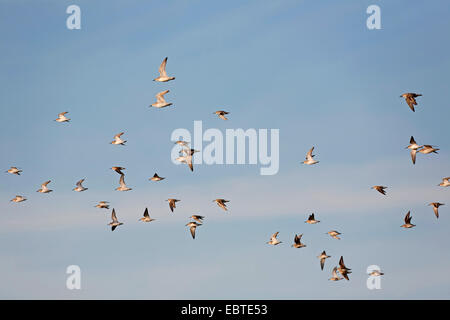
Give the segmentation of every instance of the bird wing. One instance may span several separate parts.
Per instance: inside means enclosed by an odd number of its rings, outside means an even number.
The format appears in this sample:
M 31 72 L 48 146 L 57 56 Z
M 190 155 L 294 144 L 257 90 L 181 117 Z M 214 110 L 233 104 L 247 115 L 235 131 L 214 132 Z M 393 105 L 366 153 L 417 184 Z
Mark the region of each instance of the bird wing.
M 82 189 L 82 184 L 85 179 L 82 179 L 76 183 L 77 187 L 81 187 Z
M 416 142 L 413 137 L 414 136 L 411 136 L 410 143 L 411 144 L 416 144 Z
M 68 113 L 69 112 L 62 112 L 58 114 L 58 117 L 61 117 Z
M 185 160 L 189 167 L 191 171 L 193 171 L 193 167 L 192 156 L 190 156 L 186 157 L 186 160 Z
M 163 103 L 167 103 L 166 102 L 164 98 L 164 95 L 168 93 L 170 91 L 168 90 L 164 90 L 166 91 L 159 92 L 156 96 L 157 102 Z
M 405 217 L 405 223 L 408 224 L 409 224 L 411 219 L 410 212 L 409 210 Z
M 416 161 L 416 158 L 417 150 L 411 150 L 410 155 L 411 153 L 411 158 L 414 165 Z
M 165 68 L 166 68 L 167 58 L 168 60 L 167 56 L 162 62 L 160 66 L 158 71 L 161 77 L 163 77 L 167 76 Z
M 314 156 L 313 157 L 312 153 L 314 149 L 314 147 L 312 147 L 308 152 L 306 156 L 306 160 L 312 160 Z
M 171 211 L 173 212 L 173 210 L 176 206 L 175 205 L 175 201 L 173 199 L 169 199 L 169 206 Z
M 406 101 L 408 105 L 413 112 L 415 112 L 414 105 L 417 105 L 416 100 L 411 96 L 409 95 L 406 97 Z
M 125 187 L 126 187 L 126 185 L 124 179 L 124 174 L 122 174 L 119 181 L 120 186 Z
M 323 270 L 325 261 L 325 258 L 321 258 L 320 261 L 321 270 Z
M 439 206 L 433 206 L 433 209 L 435 214 L 437 218 L 439 218 L 438 207 Z
M 113 209 L 112 212 L 112 217 L 111 215 L 113 222 L 118 222 L 118 218 L 117 220 L 115 209 Z
M 149 216 L 148 209 L 146 208 L 143 215 L 144 217 L 148 217 L 149 219 Z
M 45 182 L 40 186 L 43 188 L 44 188 L 52 181 L 50 180 Z
M 120 138 L 124 133 L 125 132 L 122 132 L 114 136 L 114 140 L 115 138 L 116 140 Z
M 191 226 L 190 229 L 191 234 L 193 239 L 195 239 L 195 234 L 196 226 L 194 225 L 195 226 Z

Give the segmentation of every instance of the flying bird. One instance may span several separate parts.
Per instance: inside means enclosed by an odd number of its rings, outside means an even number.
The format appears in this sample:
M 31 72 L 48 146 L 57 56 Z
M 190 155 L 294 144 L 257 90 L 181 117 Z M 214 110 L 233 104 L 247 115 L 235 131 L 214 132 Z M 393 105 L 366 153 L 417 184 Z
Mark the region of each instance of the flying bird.
M 49 193 L 53 191 L 53 190 L 48 189 L 47 185 L 52 181 L 50 180 L 49 180 L 45 182 L 41 185 L 41 189 L 37 190 L 37 192 L 44 193 Z
M 318 163 L 319 161 L 314 160 L 313 157 L 316 156 L 312 154 L 312 153 L 314 149 L 314 145 L 308 152 L 306 156 L 306 160 L 302 162 L 303 164 L 312 165 Z
M 307 246 L 301 242 L 302 234 L 299 235 L 295 234 L 294 239 L 294 244 L 292 244 L 292 247 L 296 248 L 300 248 L 305 247 Z
M 196 222 L 189 222 L 189 223 L 185 225 L 189 227 L 190 227 L 190 232 L 192 236 L 193 239 L 195 239 L 195 235 L 196 227 L 200 226 L 203 224 L 199 224 Z
M 119 182 L 120 186 L 114 190 L 121 191 L 128 191 L 133 189 L 128 187 L 127 187 L 125 183 L 124 176 L 124 175 L 123 173 L 120 177 L 120 178 Z
M 127 169 L 119 166 L 115 166 L 111 168 L 113 170 L 119 174 L 121 175 L 125 174 L 121 171 Z
M 16 195 L 15 198 L 14 198 L 11 200 L 9 201 L 14 202 L 18 203 L 21 202 L 28 200 L 24 197 L 19 195 Z
M 110 144 L 117 145 L 126 145 L 124 144 L 128 141 L 125 141 L 120 138 L 124 133 L 125 132 L 122 132 L 114 136 L 114 141 L 110 142 Z
M 155 103 L 151 104 L 151 107 L 162 108 L 172 105 L 172 103 L 169 103 L 165 101 L 164 95 L 170 92 L 169 90 L 165 90 L 156 94 L 156 99 L 157 101 Z
M 374 186 L 370 188 L 373 189 L 374 189 L 381 193 L 381 194 L 386 195 L 385 189 L 388 187 L 382 186 Z
M 338 270 L 341 275 L 347 280 L 349 280 L 348 274 L 352 273 L 350 272 L 351 269 L 346 267 L 344 263 L 343 257 L 342 255 L 339 261 L 339 265 Z
M 114 231 L 116 227 L 123 224 L 124 223 L 119 222 L 116 216 L 115 210 L 113 207 L 111 218 L 112 216 L 112 222 L 111 222 L 107 225 L 111 226 L 111 230 Z
M 411 157 L 413 164 L 415 164 L 416 160 L 416 154 L 418 149 L 424 147 L 419 145 L 418 145 L 414 139 L 413 135 L 412 137 L 411 135 L 410 141 L 410 145 L 405 148 L 412 150 L 410 151 Z
M 305 222 L 306 223 L 311 224 L 315 224 L 320 222 L 321 221 L 315 220 L 314 215 L 314 213 L 312 213 Z
M 160 181 L 166 179 L 163 177 L 159 177 L 157 174 L 156 172 L 153 177 L 148 180 L 155 181 Z
M 325 249 L 317 258 L 321 259 L 320 260 L 321 271 L 322 269 L 323 271 L 325 261 L 326 259 L 331 257 L 326 254 Z
M 94 207 L 100 208 L 109 209 L 108 201 L 101 201 Z
M 341 239 L 337 236 L 342 234 L 337 231 L 333 230 L 330 231 L 325 234 L 329 234 L 332 238 L 340 240 Z
M 374 276 L 378 276 L 376 277 L 383 275 L 384 275 L 384 273 L 378 270 L 373 270 L 372 272 L 368 273 L 369 275 Z
M 181 201 L 176 199 L 171 198 L 169 199 L 165 200 L 169 202 L 169 207 L 172 212 L 173 212 L 173 209 L 176 208 L 176 202 L 177 202 Z
M 230 113 L 222 110 L 220 110 L 213 113 L 214 114 L 218 115 L 218 117 L 224 120 L 228 120 L 225 115 L 229 114 Z
M 149 222 L 156 220 L 157 219 L 150 218 L 148 210 L 148 208 L 145 208 L 145 210 L 142 218 L 138 219 L 140 220 L 138 221 Z
M 152 80 L 154 81 L 163 82 L 167 82 L 176 78 L 167 76 L 166 69 L 165 71 L 168 57 L 166 57 L 161 64 L 158 71 L 160 75 L 156 78 Z
M 179 140 L 174 143 L 177 144 L 183 147 L 187 147 L 189 143 L 190 142 L 182 141 L 184 140 Z
M 202 224 L 203 222 L 204 216 L 196 215 L 192 215 L 190 218 L 197 221 L 198 223 Z
M 222 208 L 223 210 L 227 211 L 227 208 L 226 203 L 230 201 L 229 200 L 221 199 L 216 199 L 212 201 L 215 202 L 216 202 L 218 206 Z
M 277 244 L 283 243 L 277 239 L 277 237 L 279 233 L 280 232 L 277 232 L 273 234 L 270 239 L 267 243 L 268 244 L 275 245 L 279 245 Z
M 446 187 L 450 186 L 450 177 L 445 177 L 447 178 L 443 178 L 441 183 L 438 185 L 442 187 Z
M 439 218 L 439 214 L 438 209 L 440 206 L 444 205 L 443 203 L 433 202 L 429 204 L 429 206 L 433 206 L 433 210 L 436 216 L 436 218 Z
M 415 110 L 414 106 L 417 105 L 416 99 L 414 99 L 418 97 L 423 95 L 422 94 L 410 93 L 405 93 L 400 96 L 401 97 L 403 97 L 410 108 L 414 113 L 415 111 Z
M 437 151 L 441 149 L 439 149 L 434 146 L 430 145 L 423 145 L 422 149 L 420 149 L 417 151 L 423 154 L 435 153 L 438 154 L 438 152 Z
M 12 167 L 5 172 L 7 173 L 12 173 L 10 174 L 21 175 L 19 174 L 23 171 L 21 170 L 16 167 Z
M 82 179 L 76 183 L 76 188 L 73 189 L 73 191 L 80 192 L 87 190 L 88 188 L 83 187 L 82 184 L 83 183 L 85 179 Z
M 404 219 L 405 223 L 406 224 L 401 225 L 401 227 L 406 228 L 411 228 L 415 227 L 415 225 L 410 223 L 412 222 L 411 221 L 412 217 L 410 216 L 410 212 L 409 210 Z
M 338 281 L 343 279 L 343 278 L 338 276 L 337 271 L 338 268 L 336 267 L 334 267 L 332 271 L 332 278 L 331 278 L 328 280 L 334 281 Z
M 68 122 L 72 119 L 70 119 L 65 116 L 68 112 L 63 112 L 58 114 L 58 118 L 54 120 L 61 123 L 64 122 Z

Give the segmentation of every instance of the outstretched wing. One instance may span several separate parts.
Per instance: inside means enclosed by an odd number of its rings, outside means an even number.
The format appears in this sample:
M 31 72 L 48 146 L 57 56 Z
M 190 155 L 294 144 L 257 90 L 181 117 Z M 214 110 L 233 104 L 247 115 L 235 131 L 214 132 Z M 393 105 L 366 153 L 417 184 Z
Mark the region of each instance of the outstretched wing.
M 167 61 L 168 57 L 166 57 L 161 64 L 158 71 L 161 77 L 165 77 L 167 76 L 165 68 L 166 68 Z

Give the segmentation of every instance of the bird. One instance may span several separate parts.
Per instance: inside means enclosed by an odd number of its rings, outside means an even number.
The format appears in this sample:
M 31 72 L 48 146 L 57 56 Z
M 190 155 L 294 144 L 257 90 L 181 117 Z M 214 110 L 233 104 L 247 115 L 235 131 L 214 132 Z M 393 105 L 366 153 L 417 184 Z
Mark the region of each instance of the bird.
M 329 234 L 332 238 L 340 240 L 341 239 L 337 236 L 342 234 L 337 231 L 333 230 L 330 231 L 325 234 Z
M 441 183 L 437 186 L 446 187 L 450 186 L 450 177 L 445 177 L 447 178 L 443 178 Z
M 443 205 L 445 204 L 437 202 L 433 202 L 429 204 L 429 206 L 433 206 L 433 210 L 436 216 L 436 218 L 439 218 L 439 215 L 438 208 Z
M 320 222 L 321 221 L 315 220 L 314 215 L 314 213 L 312 213 L 305 222 L 306 223 L 311 224 L 315 224 Z
M 176 208 L 176 202 L 178 202 L 181 200 L 170 198 L 169 199 L 165 200 L 169 202 L 169 207 L 172 212 L 173 212 L 173 209 Z
M 441 149 L 439 149 L 434 146 L 430 145 L 423 145 L 423 147 L 417 151 L 423 154 L 435 153 L 438 154 L 438 152 L 437 151 Z
M 150 218 L 148 210 L 148 208 L 145 208 L 145 210 L 142 218 L 138 219 L 140 220 L 138 221 L 149 222 L 156 220 L 157 219 Z
M 216 199 L 212 201 L 215 202 L 216 202 L 218 206 L 222 208 L 223 210 L 227 211 L 227 208 L 225 203 L 229 202 L 229 200 L 221 199 Z
M 161 64 L 158 71 L 160 75 L 156 78 L 152 80 L 154 81 L 161 82 L 167 82 L 176 78 L 167 76 L 166 70 L 165 70 L 168 58 L 169 57 L 166 57 Z
M 418 149 L 424 147 L 419 145 L 418 145 L 414 139 L 413 135 L 412 137 L 411 135 L 410 141 L 410 145 L 405 148 L 410 150 L 411 158 L 414 165 L 416 161 L 416 154 Z
M 52 181 L 50 180 L 49 180 L 45 182 L 41 185 L 41 189 L 37 190 L 37 192 L 44 193 L 49 193 L 53 191 L 53 190 L 48 189 L 47 185 Z
M 303 164 L 312 165 L 318 163 L 319 161 L 314 160 L 313 157 L 316 156 L 312 154 L 312 153 L 314 149 L 314 145 L 308 152 L 306 156 L 306 160 L 302 162 Z
M 325 249 L 317 258 L 321 259 L 320 260 L 321 271 L 322 269 L 323 271 L 325 261 L 326 259 L 331 257 L 326 254 Z
M 186 163 L 191 171 L 192 173 L 193 171 L 193 167 L 192 156 L 181 156 L 174 159 L 182 163 Z
M 108 201 L 101 201 L 94 207 L 100 208 L 109 209 Z
M 10 174 L 21 175 L 19 174 L 23 171 L 21 170 L 16 167 L 12 167 L 5 172 L 7 173 L 12 173 Z
M 334 267 L 332 271 L 332 278 L 331 278 L 328 280 L 334 281 L 338 281 L 343 279 L 343 278 L 338 276 L 337 271 L 338 268 L 336 267 Z
M 85 179 L 82 179 L 76 183 L 76 185 L 77 187 L 73 189 L 73 191 L 80 192 L 87 190 L 88 188 L 83 187 L 82 184 Z
M 368 273 L 369 275 L 374 276 L 379 276 L 384 275 L 384 273 L 378 270 L 373 270 L 372 272 Z
M 388 187 L 382 186 L 374 186 L 370 188 L 373 189 L 374 189 L 381 193 L 381 194 L 386 195 L 386 191 L 384 190 Z
M 111 226 L 111 230 L 113 231 L 115 230 L 117 226 L 124 224 L 120 222 L 117 219 L 115 210 L 113 207 L 111 218 L 112 216 L 112 222 L 111 222 L 107 225 Z
M 114 141 L 110 142 L 110 144 L 119 145 L 126 145 L 124 144 L 128 141 L 125 141 L 120 138 L 124 133 L 125 132 L 122 132 L 114 136 Z
M 13 197 L 12 201 L 11 199 L 10 202 L 15 202 L 17 203 L 22 202 L 27 200 L 26 198 L 20 195 L 16 195 L 14 199 Z
M 415 225 L 410 223 L 412 222 L 411 221 L 412 217 L 410 216 L 410 212 L 409 210 L 404 219 L 405 223 L 406 224 L 401 225 L 401 227 L 406 228 L 411 228 L 415 227 Z
M 58 114 L 58 118 L 54 120 L 61 123 L 64 122 L 68 122 L 72 119 L 70 119 L 65 116 L 68 112 L 63 112 Z
M 277 238 L 277 237 L 279 233 L 280 232 L 277 232 L 273 234 L 270 239 L 267 243 L 268 244 L 274 245 L 278 245 L 279 244 L 283 242 L 281 240 L 280 242 Z
M 111 169 L 118 173 L 118 174 L 123 175 L 124 173 L 123 174 L 122 170 L 126 170 L 127 169 L 119 166 L 113 166 Z
M 202 221 L 204 218 L 204 216 L 196 215 L 192 215 L 190 218 L 197 221 L 197 222 L 201 224 L 204 222 Z
M 124 175 L 123 173 L 120 177 L 120 178 L 119 182 L 120 186 L 114 190 L 121 191 L 128 191 L 133 189 L 128 187 L 127 187 L 125 183 L 124 176 Z
M 306 246 L 306 245 L 302 243 L 301 242 L 302 234 L 299 235 L 295 234 L 294 239 L 294 244 L 292 244 L 292 247 L 297 248 L 307 247 Z
M 164 95 L 170 92 L 169 90 L 165 90 L 156 94 L 156 102 L 150 105 L 151 107 L 162 108 L 172 105 L 172 103 L 169 103 L 165 101 Z
M 414 99 L 418 97 L 423 95 L 422 94 L 412 93 L 405 93 L 400 96 L 401 97 L 403 97 L 410 108 L 414 113 L 415 111 L 414 105 L 417 105 L 416 99 Z
M 189 143 L 190 142 L 187 142 L 182 140 L 178 140 L 173 144 L 177 144 L 183 147 L 187 147 Z
M 189 223 L 185 225 L 189 227 L 190 227 L 190 232 L 192 236 L 193 239 L 195 239 L 195 235 L 196 227 L 200 226 L 203 224 L 199 224 L 196 222 L 189 222 Z
M 156 172 L 152 178 L 149 178 L 149 180 L 154 181 L 160 181 L 166 179 L 163 177 L 159 177 Z
M 339 261 L 339 265 L 338 270 L 341 275 L 347 280 L 349 280 L 348 275 L 349 274 L 351 273 L 351 269 L 346 267 L 344 263 L 343 257 L 342 255 Z
M 228 120 L 225 115 L 229 114 L 230 113 L 222 110 L 220 110 L 213 113 L 214 114 L 218 115 L 218 117 L 224 120 Z

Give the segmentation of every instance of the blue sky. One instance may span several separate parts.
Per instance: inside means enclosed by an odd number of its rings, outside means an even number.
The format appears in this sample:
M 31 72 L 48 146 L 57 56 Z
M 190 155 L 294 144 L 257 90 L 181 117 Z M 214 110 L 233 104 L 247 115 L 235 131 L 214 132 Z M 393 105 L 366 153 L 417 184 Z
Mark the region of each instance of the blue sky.
M 450 176 L 448 128 L 450 113 L 447 100 L 450 44 L 448 39 L 450 4 L 445 1 L 396 1 L 47 1 L 2 1 L 0 5 L 0 97 L 1 171 L 14 165 L 24 169 L 21 177 L 3 174 L 0 190 L 0 299 L 15 299 L 450 299 L 450 254 L 447 249 L 450 197 L 450 189 L 436 187 L 443 177 Z M 202 120 L 204 128 L 280 129 L 280 170 L 276 176 L 259 176 L 259 165 L 197 165 L 194 173 L 170 162 L 171 134 L 177 128 L 193 129 L 193 120 Z M 420 144 L 439 145 L 439 155 L 421 156 L 413 167 L 406 147 L 412 134 Z M 65 287 L 67 265 L 79 265 L 82 273 L 82 290 L 72 292 Z M 366 268 L 374 263 L 383 269 L 382 290 L 366 289 Z M 349 281 L 327 281 L 341 254 L 353 272 Z M 109 200 L 124 224 L 112 233 L 107 226 L 111 212 L 92 207 L 100 200 Z M 81 30 L 66 29 L 66 7 L 72 4 L 81 6 Z M 374 3 L 381 7 L 381 30 L 366 29 L 366 8 Z M 117 192 L 118 176 L 108 168 L 114 165 L 126 166 L 126 182 L 134 190 L 124 193 Z M 167 71 L 177 79 L 165 84 L 153 82 L 162 59 L 169 56 Z M 175 105 L 161 110 L 148 108 L 157 92 L 170 88 L 167 100 Z M 197 229 L 197 238 L 193 241 L 185 225 L 192 214 L 206 215 L 205 224 Z M 422 92 L 414 114 L 399 96 L 405 92 Z M 300 163 L 313 144 L 320 164 L 306 167 Z M 302 233 L 306 248 L 293 250 L 290 246 L 295 233 Z M 412 211 L 414 230 L 399 228 L 408 209 Z M 114 135 L 125 130 L 126 147 L 109 145 Z M 137 223 L 146 206 L 157 220 L 149 224 Z M 219 196 L 231 200 L 227 214 L 211 201 Z M 427 203 L 436 201 L 448 204 L 440 208 L 441 217 L 437 220 Z M 51 179 L 52 194 L 36 194 L 41 183 Z M 69 111 L 70 124 L 60 124 L 53 121 L 61 111 Z M 321 272 L 317 255 L 324 249 L 331 257 Z M 75 182 L 86 177 L 87 192 L 73 193 Z M 178 208 L 171 215 L 165 198 L 181 198 Z M 226 123 L 211 113 L 220 108 L 231 112 Z M 276 230 L 283 243 L 275 247 L 265 244 Z M 369 188 L 378 184 L 389 186 L 387 198 Z M 322 223 L 308 226 L 303 222 L 312 211 Z M 343 233 L 340 242 L 323 234 L 333 228 Z M 167 179 L 158 184 L 147 180 L 156 172 Z M 18 193 L 29 199 L 18 204 L 8 202 Z

